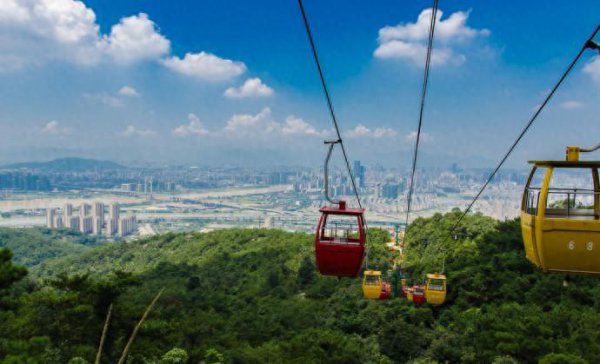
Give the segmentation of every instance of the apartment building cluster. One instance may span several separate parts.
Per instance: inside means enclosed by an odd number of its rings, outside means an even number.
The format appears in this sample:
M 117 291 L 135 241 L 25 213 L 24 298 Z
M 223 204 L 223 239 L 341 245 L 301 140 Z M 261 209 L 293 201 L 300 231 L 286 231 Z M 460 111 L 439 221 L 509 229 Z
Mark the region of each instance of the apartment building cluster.
M 128 215 L 121 218 L 119 204 L 115 203 L 109 204 L 107 214 L 105 210 L 105 205 L 101 202 L 96 202 L 92 204 L 83 203 L 79 208 L 78 214 L 74 213 L 73 205 L 69 203 L 65 204 L 62 209 L 54 208 L 47 209 L 47 222 L 46 226 L 49 228 L 65 228 L 78 231 L 84 234 L 104 235 L 109 237 L 116 236 L 126 236 L 135 232 L 137 228 L 137 221 L 135 215 Z

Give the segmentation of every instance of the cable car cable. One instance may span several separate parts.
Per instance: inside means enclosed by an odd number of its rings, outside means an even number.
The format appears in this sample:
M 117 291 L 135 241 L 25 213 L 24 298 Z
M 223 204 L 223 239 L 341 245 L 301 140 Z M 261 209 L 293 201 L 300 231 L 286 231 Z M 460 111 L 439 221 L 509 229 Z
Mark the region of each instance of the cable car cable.
M 326 141 L 325 144 L 330 144 L 327 161 L 328 160 L 333 150 L 334 144 L 340 144 L 345 163 L 359 208 L 363 208 L 353 172 L 349 160 L 339 127 L 332 100 L 326 81 L 314 39 L 312 35 L 312 31 L 308 19 L 302 0 L 298 0 L 298 3 L 302 17 L 305 30 L 308 38 L 312 53 L 318 72 L 323 92 L 326 99 L 328 110 L 338 139 L 334 141 Z M 365 267 L 368 267 L 368 261 L 371 244 L 368 234 L 369 231 L 366 219 L 363 220 L 365 226 L 366 240 L 367 242 L 365 256 Z
M 600 25 L 598 25 L 594 31 L 584 44 L 576 56 L 569 65 L 543 102 L 539 107 L 513 143 L 499 163 L 495 168 L 479 191 L 470 203 L 465 211 L 461 215 L 450 232 L 451 236 L 457 228 L 487 187 L 492 180 L 527 132 L 558 89 L 584 53 L 586 49 L 595 49 L 600 50 L 600 45 L 593 40 L 596 35 L 600 30 Z
M 432 13 L 430 23 L 427 49 L 425 67 L 423 79 L 419 117 L 418 121 L 418 125 L 412 162 L 412 168 L 409 189 L 407 199 L 407 206 L 405 224 L 405 233 L 404 238 L 406 238 L 407 232 L 414 188 L 414 180 L 418 157 L 418 153 L 423 120 L 426 96 L 427 94 L 432 51 L 433 49 L 433 42 L 437 15 L 439 4 L 439 0 L 433 0 Z
M 322 68 L 315 43 L 312 34 L 311 27 L 310 27 L 302 0 L 298 0 L 299 7 L 303 18 L 303 22 L 310 44 L 313 57 L 318 71 L 324 95 L 325 96 L 331 119 L 333 123 L 337 136 L 337 140 L 333 142 L 325 142 L 338 144 L 339 142 L 345 162 L 359 207 L 362 208 L 362 204 L 356 185 L 355 179 L 349 161 L 348 157 L 342 138 L 332 101 Z M 331 154 L 331 148 L 329 152 Z

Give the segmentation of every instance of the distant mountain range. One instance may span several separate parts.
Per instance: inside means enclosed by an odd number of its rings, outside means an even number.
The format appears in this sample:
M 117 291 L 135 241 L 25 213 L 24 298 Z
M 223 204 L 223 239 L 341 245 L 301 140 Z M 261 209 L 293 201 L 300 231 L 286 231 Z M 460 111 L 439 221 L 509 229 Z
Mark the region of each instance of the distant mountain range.
M 0 168 L 3 169 L 27 169 L 50 172 L 74 172 L 94 170 L 110 170 L 123 169 L 128 168 L 111 161 L 104 161 L 91 159 L 75 158 L 60 158 L 45 162 L 28 162 L 5 165 Z

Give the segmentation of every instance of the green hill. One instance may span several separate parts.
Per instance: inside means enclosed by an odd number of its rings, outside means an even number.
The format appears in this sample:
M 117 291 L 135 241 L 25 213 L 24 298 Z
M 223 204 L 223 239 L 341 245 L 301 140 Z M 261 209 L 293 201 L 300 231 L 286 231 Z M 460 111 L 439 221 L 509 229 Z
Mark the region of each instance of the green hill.
M 95 238 L 90 236 L 86 236 L 79 233 L 65 229 L 60 230 L 41 228 L 20 229 L 0 228 L 0 248 L 6 248 L 13 252 L 15 263 L 25 266 L 34 271 L 44 262 L 53 258 L 61 258 L 71 256 L 78 256 L 98 244 Z
M 420 281 L 424 271 L 439 269 L 444 255 L 450 290 L 448 302 L 438 310 L 427 306 L 416 308 L 405 300 L 367 301 L 362 298 L 359 279 L 341 279 L 319 276 L 315 270 L 311 236 L 272 230 L 223 230 L 205 234 L 168 234 L 135 242 L 88 248 L 80 253 L 49 259 L 35 266 L 29 278 L 13 285 L 0 300 L 0 357 L 5 357 L 2 363 L 47 362 L 65 363 L 75 356 L 93 361 L 108 306 L 113 301 L 115 309 L 106 342 L 104 363 L 116 362 L 134 325 L 153 296 L 162 288 L 166 290 L 144 325 L 132 347 L 129 363 L 174 363 L 169 357 L 180 355 L 176 347 L 181 348 L 189 355 L 188 363 L 436 363 L 600 363 L 600 285 L 596 278 L 573 278 L 564 286 L 565 276 L 541 274 L 525 260 L 520 240 L 518 221 L 498 222 L 479 215 L 469 216 L 455 238 L 447 234 L 458 216 L 455 212 L 416 221 L 412 224 L 408 242 L 408 271 L 412 280 Z M 385 232 L 373 230 L 370 262 L 383 267 L 388 257 L 383 245 L 389 238 Z M 11 269 L 0 266 L 0 274 Z

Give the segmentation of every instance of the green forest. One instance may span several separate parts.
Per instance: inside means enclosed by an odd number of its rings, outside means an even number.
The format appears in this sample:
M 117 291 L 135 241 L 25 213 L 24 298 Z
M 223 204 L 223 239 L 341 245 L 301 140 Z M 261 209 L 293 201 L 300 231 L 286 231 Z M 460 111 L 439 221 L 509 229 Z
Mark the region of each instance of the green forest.
M 0 363 L 94 363 L 110 306 L 112 309 L 103 344 L 101 363 L 118 363 L 131 335 L 151 301 L 163 290 L 130 346 L 125 363 L 563 363 L 600 363 L 600 284 L 596 278 L 541 273 L 525 259 L 518 220 L 500 221 L 478 214 L 468 215 L 454 234 L 449 234 L 461 211 L 457 211 L 417 219 L 410 225 L 406 243 L 406 273 L 410 282 L 423 282 L 425 272 L 439 271 L 442 264 L 448 279 L 448 300 L 442 307 L 416 307 L 405 299 L 395 298 L 385 301 L 369 301 L 362 298 L 361 280 L 320 276 L 315 267 L 312 235 L 264 229 L 232 229 L 203 233 L 172 233 L 127 243 L 99 243 L 77 234 L 43 229 L 0 229 Z M 370 229 L 370 265 L 385 271 L 389 268 L 388 232 Z

